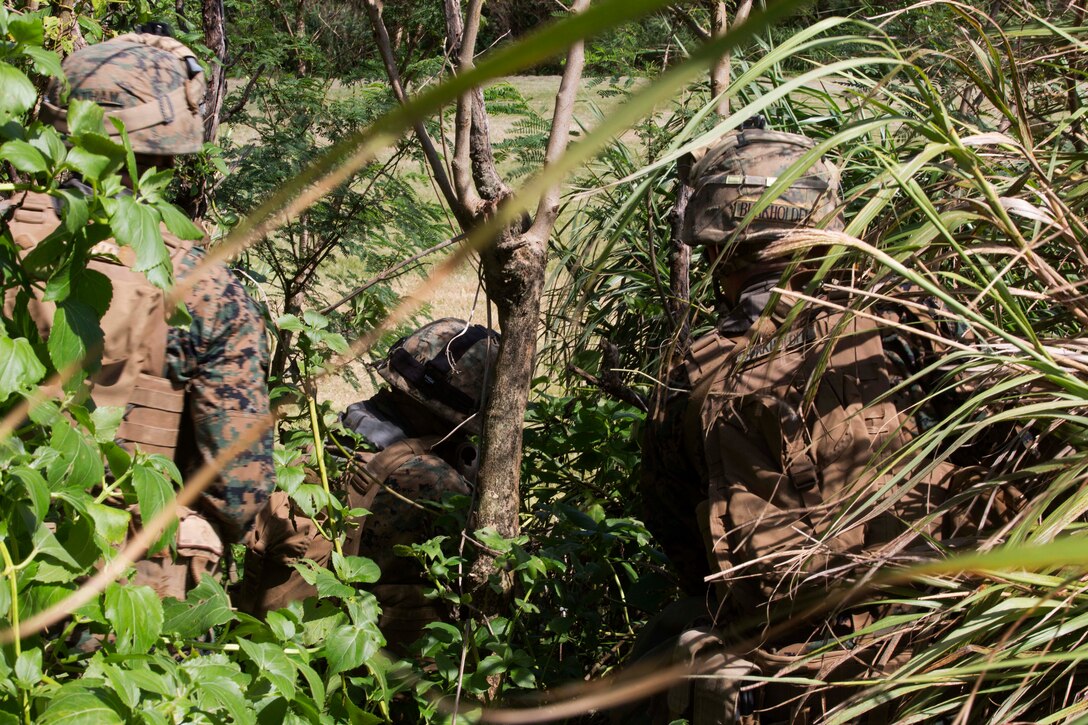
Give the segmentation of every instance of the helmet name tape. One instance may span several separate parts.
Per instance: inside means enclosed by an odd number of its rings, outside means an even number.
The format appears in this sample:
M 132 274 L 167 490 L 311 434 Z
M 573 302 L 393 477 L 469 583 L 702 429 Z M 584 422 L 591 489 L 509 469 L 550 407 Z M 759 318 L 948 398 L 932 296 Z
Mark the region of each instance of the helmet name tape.
M 794 223 L 804 222 L 811 214 L 811 209 L 778 203 L 772 203 L 754 216 L 752 220 Z M 744 219 L 758 203 L 751 201 L 738 201 L 728 206 L 724 206 L 720 208 L 723 214 L 735 219 Z

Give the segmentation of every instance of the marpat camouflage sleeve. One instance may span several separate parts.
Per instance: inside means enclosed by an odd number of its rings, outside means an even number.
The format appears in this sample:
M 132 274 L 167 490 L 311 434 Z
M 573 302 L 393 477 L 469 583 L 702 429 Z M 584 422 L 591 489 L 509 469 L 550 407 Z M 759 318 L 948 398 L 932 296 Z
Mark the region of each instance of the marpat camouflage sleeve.
M 241 435 L 267 418 L 270 406 L 265 378 L 269 357 L 264 324 L 254 302 L 227 269 L 220 264 L 196 284 L 184 299 L 193 321 L 188 331 L 170 328 L 166 364 L 168 377 L 186 384 L 187 413 L 192 431 L 182 430 L 182 443 L 188 441 L 193 461 L 179 461 L 183 470 L 211 461 Z M 226 538 L 239 541 L 276 484 L 272 459 L 273 435 L 270 427 L 251 448 L 225 465 L 217 479 L 204 494 L 204 512 L 218 518 Z M 194 249 L 181 264 L 186 271 L 195 266 L 203 254 Z M 186 448 L 179 445 L 179 456 Z

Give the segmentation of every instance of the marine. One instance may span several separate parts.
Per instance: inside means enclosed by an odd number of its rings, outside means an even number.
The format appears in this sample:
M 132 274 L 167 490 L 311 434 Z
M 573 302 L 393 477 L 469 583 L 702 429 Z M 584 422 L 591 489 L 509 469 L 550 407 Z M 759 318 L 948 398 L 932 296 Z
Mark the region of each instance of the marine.
M 676 657 L 694 661 L 717 652 L 717 670 L 675 689 L 651 718 L 654 723 L 687 716 L 695 725 L 735 722 L 809 722 L 820 718 L 846 696 L 838 689 L 797 687 L 759 679 L 781 672 L 822 680 L 858 679 L 894 668 L 910 651 L 905 641 L 885 648 L 872 638 L 849 639 L 883 613 L 864 606 L 811 614 L 826 592 L 902 552 L 948 535 L 955 522 L 933 515 L 957 486 L 958 467 L 947 461 L 936 462 L 904 485 L 896 476 L 899 452 L 919 433 L 927 413 L 936 418 L 949 387 L 939 364 L 941 351 L 927 336 L 910 334 L 912 329 L 955 336 L 955 323 L 907 286 L 890 279 L 870 296 L 851 292 L 853 268 L 842 265 L 820 280 L 813 273 L 843 226 L 838 171 L 828 160 L 812 159 L 813 142 L 802 136 L 754 127 L 728 133 L 692 167 L 694 191 L 684 223 L 683 241 L 704 250 L 727 310 L 666 375 L 644 435 L 641 487 L 648 525 L 676 564 L 690 599 L 676 608 Z M 928 370 L 930 386 L 923 391 L 899 384 Z M 765 199 L 769 186 L 789 178 L 778 199 Z M 813 659 L 806 655 L 841 640 L 849 642 Z M 747 651 L 723 655 L 727 644 L 744 643 Z M 791 292 L 803 292 L 817 302 L 796 304 Z
M 90 378 L 93 404 L 123 406 L 126 412 L 116 435 L 123 448 L 168 456 L 184 475 L 193 472 L 257 426 L 265 426 L 270 410 L 265 378 L 269 354 L 261 313 L 234 276 L 223 265 L 214 265 L 185 293 L 183 301 L 192 321 L 187 328 L 169 326 L 164 293 L 132 268 L 132 251 L 108 239 L 95 248 L 100 254 L 88 266 L 109 278 L 113 288 L 111 303 L 100 323 L 105 336 L 99 369 Z M 120 134 L 110 119 L 123 120 L 139 172 L 172 167 L 174 156 L 199 152 L 203 146 L 202 103 L 206 86 L 203 72 L 192 51 L 171 37 L 132 32 L 77 51 L 62 63 L 71 92 L 58 82 L 46 92 L 41 114 L 62 132 L 67 132 L 68 98 L 90 98 L 101 105 L 106 115 L 104 131 L 115 137 Z M 194 508 L 181 510 L 176 544 L 138 562 L 131 583 L 151 586 L 161 596 L 182 599 L 203 575 L 218 572 L 228 544 L 242 539 L 273 486 L 272 432 L 267 430 L 241 455 L 227 462 Z M 60 198 L 31 192 L 15 194 L 9 230 L 24 255 L 35 249 L 59 224 Z M 187 275 L 205 256 L 200 248 L 175 236 L 163 225 L 161 229 L 176 279 Z M 53 305 L 32 297 L 28 305 L 43 340 L 48 337 L 55 312 Z M 91 192 L 76 178 L 66 184 L 69 195 Z M 15 289 L 4 302 L 8 313 L 16 302 Z M 131 507 L 133 529 L 139 525 L 139 512 Z
M 451 518 L 442 503 L 466 503 L 475 477 L 476 451 L 469 438 L 480 431 L 478 415 L 498 350 L 499 337 L 493 330 L 450 317 L 430 322 L 395 343 L 375 369 L 390 386 L 348 407 L 339 418 L 347 434 L 337 434 L 326 445 L 326 456 L 337 459 L 343 472 L 334 487 L 350 509 L 364 509 L 370 513 L 348 519 L 341 553 L 372 559 L 382 571 L 379 581 L 367 586 L 383 609 L 378 624 L 390 647 L 401 651 L 421 636 L 426 624 L 449 617 L 442 603 L 426 598 L 427 580 L 417 560 L 401 555 L 396 547 L 422 543 L 444 530 L 442 521 Z M 296 569 L 306 559 L 328 567 L 335 545 L 321 534 L 323 522 L 307 518 L 284 490 L 272 494 L 246 541 L 247 547 L 242 585 L 234 600 L 239 609 L 258 616 L 318 593 Z M 466 508 L 454 506 L 453 517 Z

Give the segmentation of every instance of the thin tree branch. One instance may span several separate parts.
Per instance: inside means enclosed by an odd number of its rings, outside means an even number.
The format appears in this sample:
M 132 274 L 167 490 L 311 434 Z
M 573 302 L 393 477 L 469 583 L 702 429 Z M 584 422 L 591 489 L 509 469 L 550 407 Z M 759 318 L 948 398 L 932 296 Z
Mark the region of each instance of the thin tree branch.
M 710 33 L 697 22 L 685 8 L 673 5 L 669 8 L 673 15 L 684 25 L 701 41 L 706 41 L 710 39 Z
M 242 111 L 247 103 L 260 77 L 266 68 L 266 64 L 262 63 L 252 75 L 244 88 L 240 99 L 223 113 L 221 121 L 225 122 L 230 120 Z
M 554 163 L 565 151 L 569 143 L 571 122 L 584 67 L 584 42 L 579 41 L 570 47 L 567 54 L 566 65 L 556 97 L 551 129 L 545 155 L 545 166 Z M 547 191 L 538 203 L 537 213 L 532 226 L 527 234 L 531 237 L 542 240 L 550 236 L 558 214 L 560 188 L 557 184 Z M 588 0 L 574 0 L 573 13 L 583 12 L 589 4 Z
M 454 185 L 463 204 L 474 214 L 481 202 L 472 179 L 471 136 L 473 121 L 473 91 L 458 99 L 454 133 L 455 143 L 453 166 Z M 452 51 L 456 51 L 455 62 L 455 72 L 463 72 L 472 67 L 476 40 L 481 16 L 482 0 L 470 0 L 467 16 L 462 22 L 460 0 L 446 0 L 446 12 Z
M 460 234 L 422 251 L 388 268 L 362 285 L 358 286 L 338 301 L 327 306 L 321 310 L 322 315 L 326 315 L 357 297 L 373 286 L 394 276 L 400 271 L 424 257 L 446 248 L 464 239 L 466 235 Z
M 407 98 L 396 62 L 389 34 L 382 15 L 382 7 L 379 0 L 363 0 L 371 25 L 394 95 L 401 104 L 405 103 Z M 437 152 L 432 139 L 422 121 L 417 121 L 414 125 L 414 129 L 428 163 L 431 168 L 435 181 L 447 203 L 462 224 L 467 220 L 467 214 L 452 186 L 444 165 Z

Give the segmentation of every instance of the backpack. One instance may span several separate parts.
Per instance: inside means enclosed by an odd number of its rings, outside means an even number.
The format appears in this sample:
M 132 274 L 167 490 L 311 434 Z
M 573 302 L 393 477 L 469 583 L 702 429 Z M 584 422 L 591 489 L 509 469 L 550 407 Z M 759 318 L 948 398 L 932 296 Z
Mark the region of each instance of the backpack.
M 405 483 L 462 493 L 468 492 L 459 473 L 450 465 L 429 452 L 439 437 L 400 439 L 376 453 L 358 450 L 340 482 L 347 496 L 347 509 L 363 508 L 372 513 L 351 520 L 342 547 L 345 556 L 366 556 L 376 561 L 382 569 L 381 581 L 367 587 L 377 598 L 383 610 L 378 623 L 390 646 L 406 645 L 418 638 L 427 623 L 446 619 L 441 603 L 426 599 L 418 573 L 398 557 L 400 566 L 394 566 L 393 544 L 422 540 L 415 521 L 397 526 L 383 510 L 378 495 L 387 489 L 402 489 Z M 247 546 L 243 582 L 233 599 L 238 609 L 259 617 L 293 602 L 317 595 L 317 588 L 302 577 L 294 565 L 304 559 L 313 560 L 318 566 L 330 566 L 333 543 L 321 533 L 319 526 L 300 512 L 284 491 L 275 491 L 259 514 L 245 542 Z M 396 526 L 395 532 L 385 530 Z
M 113 287 L 110 305 L 100 323 L 104 336 L 100 369 L 91 375 L 93 401 L 98 406 L 119 406 L 127 409 L 116 435 L 117 442 L 131 452 L 135 447 L 173 459 L 185 404 L 185 393 L 182 386 L 164 377 L 168 327 L 164 293 L 150 283 L 144 275 L 132 269 L 133 251 L 107 239 L 93 249 L 98 255 L 87 264 L 88 268 L 107 277 Z M 52 197 L 39 193 L 26 193 L 17 203 L 8 225 L 12 238 L 24 254 L 28 254 L 60 226 Z M 56 304 L 33 297 L 26 304 L 43 340 L 47 339 L 56 311 Z M 176 273 L 192 244 L 176 237 L 161 227 Z M 10 316 L 18 302 L 18 291 L 12 288 L 4 299 L 4 312 Z M 47 393 L 59 397 L 61 393 L 58 386 L 46 386 Z

